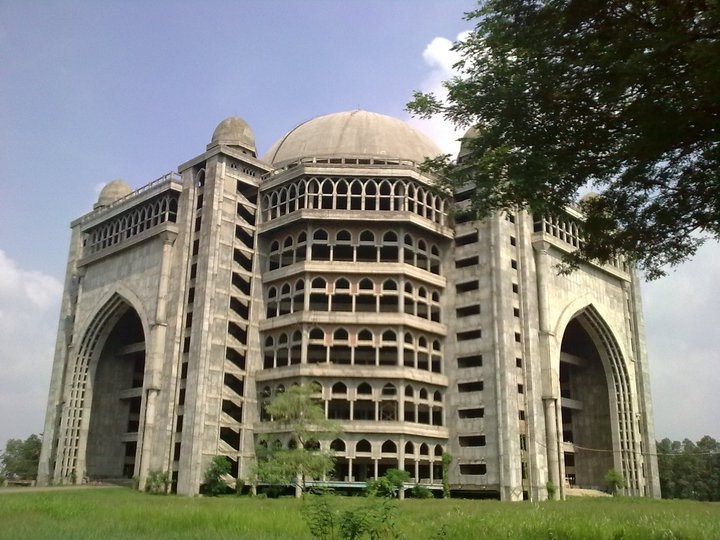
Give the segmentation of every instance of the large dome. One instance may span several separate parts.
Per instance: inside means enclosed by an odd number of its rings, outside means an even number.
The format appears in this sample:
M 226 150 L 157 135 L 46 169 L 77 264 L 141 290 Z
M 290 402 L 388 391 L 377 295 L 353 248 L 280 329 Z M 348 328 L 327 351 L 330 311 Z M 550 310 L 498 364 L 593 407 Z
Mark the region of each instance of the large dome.
M 275 165 L 280 165 L 305 157 L 327 157 L 332 156 L 355 157 L 381 157 L 406 159 L 421 162 L 428 157 L 435 157 L 442 153 L 432 140 L 401 120 L 384 115 L 360 110 L 355 110 L 319 116 L 303 123 L 296 127 L 275 143 L 265 155 L 264 160 Z

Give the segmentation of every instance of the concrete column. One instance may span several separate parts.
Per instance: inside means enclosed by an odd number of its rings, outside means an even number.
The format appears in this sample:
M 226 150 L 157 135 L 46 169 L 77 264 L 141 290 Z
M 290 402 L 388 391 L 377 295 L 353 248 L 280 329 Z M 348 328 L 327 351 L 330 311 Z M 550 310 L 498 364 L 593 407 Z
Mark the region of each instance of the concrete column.
M 546 436 L 546 443 L 548 466 L 548 478 L 555 484 L 557 491 L 555 497 L 557 499 L 561 485 L 559 470 L 559 463 L 558 440 L 556 416 L 556 401 L 552 398 L 543 398 L 545 416 Z
M 145 484 L 150 467 L 150 460 L 153 453 L 153 445 L 157 400 L 162 384 L 161 370 L 164 358 L 167 322 L 167 306 L 166 308 L 170 274 L 171 252 L 176 234 L 165 231 L 159 238 L 163 241 L 160 275 L 156 305 L 155 320 L 151 326 L 149 343 L 147 361 L 145 390 L 146 394 L 145 411 L 142 436 L 142 446 L 140 452 L 139 477 L 139 489 L 144 490 Z

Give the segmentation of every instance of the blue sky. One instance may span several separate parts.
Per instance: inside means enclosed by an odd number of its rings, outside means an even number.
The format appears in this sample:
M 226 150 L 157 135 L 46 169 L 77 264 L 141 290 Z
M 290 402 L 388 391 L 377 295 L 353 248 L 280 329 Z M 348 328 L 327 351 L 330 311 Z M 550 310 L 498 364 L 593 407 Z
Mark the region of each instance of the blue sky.
M 450 41 L 472 26 L 461 15 L 475 5 L 466 1 L 300 1 L 36 2 L 5 0 L 0 4 L 0 370 L 0 441 L 41 431 L 71 219 L 89 211 L 102 183 L 121 177 L 137 188 L 203 151 L 216 125 L 226 116 L 241 115 L 254 129 L 260 154 L 295 124 L 327 112 L 360 108 L 409 119 L 403 109 L 414 89 L 433 90 L 449 75 L 454 56 L 447 49 Z M 644 287 L 658 436 L 697 438 L 705 433 L 720 437 L 714 411 L 720 410 L 718 368 L 718 317 L 715 306 L 720 290 L 720 249 L 713 244 L 673 276 Z M 453 129 L 438 122 L 411 121 L 449 151 L 453 146 Z

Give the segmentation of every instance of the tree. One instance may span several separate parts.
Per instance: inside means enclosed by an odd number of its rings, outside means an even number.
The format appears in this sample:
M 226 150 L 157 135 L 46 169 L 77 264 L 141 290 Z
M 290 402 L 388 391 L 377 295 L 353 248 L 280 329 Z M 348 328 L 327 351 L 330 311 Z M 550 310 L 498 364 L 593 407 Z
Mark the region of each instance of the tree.
M 451 454 L 447 452 L 443 452 L 441 458 L 442 456 L 442 466 L 443 476 L 442 480 L 443 490 L 443 498 L 451 498 L 449 479 L 449 468 L 453 458 Z
M 0 457 L 0 475 L 4 477 L 24 479 L 35 479 L 38 471 L 39 458 L 42 444 L 42 440 L 40 436 L 32 434 L 24 441 L 17 439 L 11 439 L 7 441 L 5 450 Z
M 315 398 L 315 394 L 321 390 L 316 385 L 292 386 L 286 391 L 275 396 L 273 400 L 264 407 L 273 420 L 270 428 L 260 439 L 257 449 L 257 458 L 255 473 L 259 480 L 275 485 L 295 485 L 297 497 L 306 490 L 306 478 L 318 479 L 333 469 L 334 461 L 331 454 L 320 450 L 319 441 L 323 438 L 328 438 L 338 431 L 336 423 L 327 419 L 323 408 Z M 286 449 L 279 444 L 269 442 L 271 438 L 281 434 L 290 435 L 290 443 Z
M 703 0 L 581 0 L 487 0 L 465 17 L 477 25 L 467 38 L 453 46 L 460 55 L 459 76 L 444 83 L 449 95 L 445 103 L 432 94 L 416 93 L 407 108 L 418 116 L 442 115 L 456 125 L 474 128 L 463 144 L 468 154 L 457 164 L 445 157 L 429 161 L 424 165 L 454 185 L 476 184 L 471 207 L 481 218 L 498 211 L 527 208 L 535 214 L 556 214 L 575 201 L 580 189 L 589 186 L 602 196 L 585 198 L 580 206 L 586 217 L 581 248 L 565 260 L 571 267 L 588 260 L 607 262 L 620 255 L 634 261 L 651 279 L 663 275 L 663 265 L 674 265 L 692 256 L 704 239 L 720 237 L 720 6 Z
M 611 493 L 615 495 L 622 489 L 626 487 L 626 482 L 621 472 L 614 468 L 612 468 L 606 473 L 605 480 Z
M 705 436 L 696 443 L 686 439 L 682 442 L 665 439 L 657 443 L 658 464 L 662 498 L 676 498 L 712 501 L 720 501 L 720 443 L 710 436 Z
M 231 470 L 231 465 L 226 456 L 217 455 L 213 458 L 205 473 L 203 487 L 203 492 L 210 496 L 217 496 L 223 494 L 227 491 L 227 483 L 223 477 L 230 474 Z
M 410 473 L 404 470 L 392 468 L 387 470 L 385 474 L 381 477 L 376 479 L 367 480 L 366 490 L 369 496 L 388 497 L 393 498 L 400 495 L 401 490 L 403 490 L 404 486 L 410 479 Z

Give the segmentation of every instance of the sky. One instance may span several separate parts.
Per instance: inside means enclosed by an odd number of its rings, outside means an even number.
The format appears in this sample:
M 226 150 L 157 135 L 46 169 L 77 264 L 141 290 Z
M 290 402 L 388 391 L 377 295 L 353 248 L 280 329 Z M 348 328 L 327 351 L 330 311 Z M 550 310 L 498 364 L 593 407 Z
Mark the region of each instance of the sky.
M 253 128 L 260 156 L 291 127 L 320 114 L 360 108 L 401 118 L 430 135 L 446 152 L 456 152 L 458 132 L 440 120 L 419 121 L 403 111 L 414 90 L 441 91 L 441 81 L 449 77 L 456 58 L 449 46 L 473 25 L 461 16 L 475 5 L 469 1 L 189 1 L 1 1 L 0 8 L 0 442 L 42 431 L 69 237 L 69 222 L 90 210 L 104 182 L 121 177 L 136 189 L 203 152 L 217 123 L 228 116 L 242 116 Z M 719 349 L 720 247 L 712 243 L 666 278 L 642 285 L 657 438 L 697 439 L 706 434 L 720 439 Z

